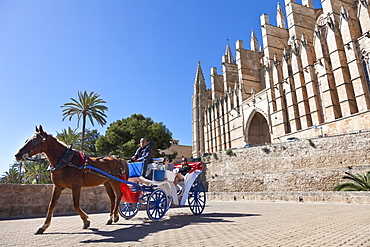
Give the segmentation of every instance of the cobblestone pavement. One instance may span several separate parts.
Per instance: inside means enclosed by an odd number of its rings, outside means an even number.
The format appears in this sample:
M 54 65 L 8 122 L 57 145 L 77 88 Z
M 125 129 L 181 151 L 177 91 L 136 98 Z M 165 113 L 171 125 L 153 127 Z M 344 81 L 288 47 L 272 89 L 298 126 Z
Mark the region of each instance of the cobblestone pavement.
M 90 214 L 91 225 L 89 229 L 82 230 L 82 222 L 78 216 L 57 216 L 53 218 L 51 226 L 41 235 L 33 235 L 37 228 L 43 222 L 43 218 L 0 220 L 0 246 L 82 246 L 88 244 L 92 246 L 207 246 L 370 246 L 370 205 L 336 204 L 282 203 L 221 202 L 217 201 L 209 201 L 202 215 L 198 216 L 192 215 L 188 207 L 171 208 L 164 218 L 157 222 L 151 221 L 147 216 L 145 211 L 141 211 L 133 218 L 129 220 L 120 219 L 119 223 L 112 225 L 105 225 L 108 215 L 104 213 L 98 214 Z

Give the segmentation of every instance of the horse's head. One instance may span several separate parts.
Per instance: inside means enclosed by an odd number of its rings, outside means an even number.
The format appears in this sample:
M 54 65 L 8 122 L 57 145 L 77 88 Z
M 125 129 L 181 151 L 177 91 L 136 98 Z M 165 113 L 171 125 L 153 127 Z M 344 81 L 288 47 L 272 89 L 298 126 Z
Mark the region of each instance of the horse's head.
M 27 139 L 24 146 L 19 150 L 17 154 L 15 154 L 15 157 L 17 161 L 23 161 L 28 158 L 31 157 L 36 154 L 43 152 L 44 147 L 44 143 L 46 139 L 47 135 L 47 133 L 43 131 L 43 129 L 41 125 L 40 125 L 38 129 L 36 126 L 36 131 L 31 137 Z

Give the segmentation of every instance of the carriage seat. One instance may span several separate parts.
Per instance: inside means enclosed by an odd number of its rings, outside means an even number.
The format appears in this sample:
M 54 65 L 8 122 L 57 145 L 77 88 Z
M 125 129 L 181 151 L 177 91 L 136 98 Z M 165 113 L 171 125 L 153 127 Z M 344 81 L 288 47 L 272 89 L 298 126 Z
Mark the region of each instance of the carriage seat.
M 163 171 L 156 171 L 159 164 L 163 163 L 163 158 L 153 158 L 153 163 L 149 163 L 147 166 L 147 170 L 151 170 L 150 174 L 149 175 L 147 179 L 143 174 L 147 172 L 145 170 L 144 172 L 145 165 L 144 167 L 144 162 L 132 162 L 128 163 L 128 168 L 129 172 L 128 181 L 137 182 L 143 182 L 140 180 L 144 179 L 151 180 L 155 180 L 155 178 L 160 179 L 165 174 L 161 174 L 159 173 Z M 159 180 L 157 181 L 161 181 L 163 180 Z
M 132 178 L 139 177 L 141 176 L 143 167 L 143 162 L 130 162 L 129 164 L 128 162 L 128 167 L 129 173 L 128 178 Z
M 202 162 L 189 162 L 191 169 L 185 176 L 184 181 L 179 181 L 178 184 L 177 188 L 179 193 L 185 190 L 187 182 L 192 175 L 190 175 L 196 171 L 202 171 L 204 167 L 202 164 Z M 181 166 L 181 164 L 175 164 L 175 168 L 174 172 L 178 172 L 178 170 Z

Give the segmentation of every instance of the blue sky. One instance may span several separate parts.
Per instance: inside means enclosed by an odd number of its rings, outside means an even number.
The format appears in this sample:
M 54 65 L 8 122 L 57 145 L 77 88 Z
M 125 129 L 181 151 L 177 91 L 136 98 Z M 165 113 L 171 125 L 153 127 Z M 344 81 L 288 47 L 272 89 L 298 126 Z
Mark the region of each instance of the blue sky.
M 60 106 L 76 97 L 78 91 L 96 92 L 107 102 L 108 112 L 107 124 L 103 127 L 88 125 L 90 129 L 96 128 L 102 135 L 111 123 L 134 114 L 142 114 L 147 117 L 151 117 L 155 122 L 163 122 L 172 133 L 174 139 L 179 139 L 181 145 L 191 145 L 191 99 L 193 92 L 193 85 L 198 61 L 199 59 L 209 88 L 210 84 L 210 69 L 215 66 L 221 74 L 221 60 L 228 39 L 235 56 L 235 42 L 243 39 L 245 48 L 249 49 L 250 30 L 254 29 L 261 44 L 260 17 L 264 12 L 269 15 L 271 24 L 275 25 L 277 0 L 254 1 L 240 0 L 188 1 L 166 0 L 138 0 L 132 1 L 120 0 L 93 1 L 59 0 L 50 1 L 36 0 L 20 1 L 0 0 L 0 85 L 2 104 L 0 111 L 0 176 L 14 163 L 14 155 L 34 131 L 36 125 L 43 125 L 45 131 L 53 135 L 70 126 L 74 129 L 77 125 L 77 119 L 62 121 L 62 110 Z M 320 7 L 320 0 L 314 0 L 315 9 Z

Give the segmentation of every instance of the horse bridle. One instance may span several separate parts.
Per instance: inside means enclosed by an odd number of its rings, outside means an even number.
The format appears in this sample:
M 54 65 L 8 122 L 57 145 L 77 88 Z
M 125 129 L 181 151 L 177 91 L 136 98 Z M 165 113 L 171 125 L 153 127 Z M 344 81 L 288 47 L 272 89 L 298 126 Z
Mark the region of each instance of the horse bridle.
M 25 153 L 22 156 L 24 159 L 32 161 L 36 161 L 40 159 L 32 159 L 28 157 L 29 152 L 30 153 L 42 143 L 42 151 L 44 148 L 44 143 L 46 138 L 45 138 L 39 133 L 35 133 L 36 137 L 37 138 L 32 139 L 30 143 L 28 143 L 32 146 L 31 150 L 28 151 L 26 148 L 22 148 L 20 151 Z

